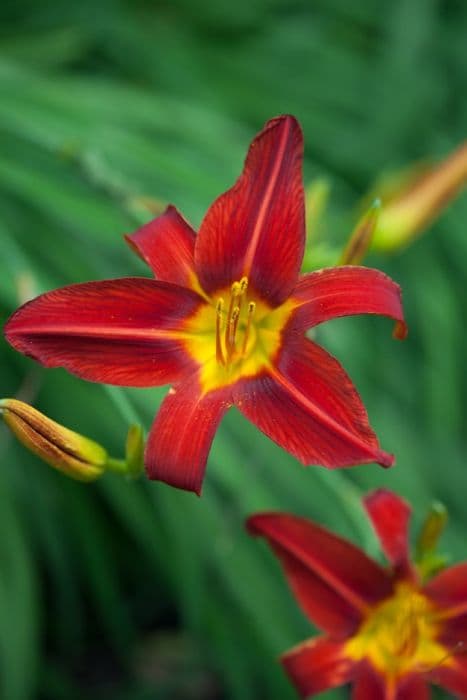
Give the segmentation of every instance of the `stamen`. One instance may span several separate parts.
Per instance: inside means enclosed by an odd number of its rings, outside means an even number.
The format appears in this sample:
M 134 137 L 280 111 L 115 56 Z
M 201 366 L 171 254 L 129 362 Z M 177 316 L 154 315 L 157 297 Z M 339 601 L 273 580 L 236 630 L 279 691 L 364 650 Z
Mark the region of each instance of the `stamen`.
M 224 301 L 222 298 L 218 299 L 216 306 L 216 359 L 219 364 L 226 366 L 236 359 L 245 355 L 247 350 L 252 320 L 256 305 L 253 301 L 248 304 L 247 316 L 245 326 L 245 333 L 241 347 L 241 353 L 239 353 L 236 344 L 240 317 L 244 318 L 244 313 L 243 309 L 246 302 L 246 294 L 248 287 L 248 279 L 245 275 L 239 281 L 233 282 L 230 288 L 230 295 L 227 312 L 225 314 L 224 305 Z M 242 332 L 244 322 L 242 319 Z
M 228 327 L 228 340 L 226 344 L 227 354 L 227 359 L 230 360 L 233 355 L 235 351 L 235 340 L 238 323 L 240 312 L 239 306 L 235 306 L 232 312 Z
M 231 294 L 229 306 L 227 314 L 227 323 L 225 331 L 225 344 L 228 348 L 229 342 L 229 334 L 230 322 L 234 308 L 238 305 L 238 300 L 241 294 L 241 284 L 238 282 L 234 282 L 231 286 Z
M 255 312 L 256 306 L 255 302 L 250 302 L 248 306 L 248 314 L 247 321 L 244 338 L 242 349 L 242 355 L 243 357 L 246 353 L 249 337 L 252 319 Z
M 224 302 L 223 298 L 219 298 L 216 305 L 216 359 L 219 364 L 225 365 L 225 359 L 223 354 L 221 338 L 222 324 L 223 320 Z

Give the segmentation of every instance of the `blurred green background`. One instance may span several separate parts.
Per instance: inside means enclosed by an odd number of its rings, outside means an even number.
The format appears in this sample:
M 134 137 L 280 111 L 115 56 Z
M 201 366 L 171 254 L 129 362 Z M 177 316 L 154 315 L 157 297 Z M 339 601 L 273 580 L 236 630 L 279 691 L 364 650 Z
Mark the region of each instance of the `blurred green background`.
M 361 393 L 384 448 L 397 453 L 397 466 L 387 472 L 373 465 L 332 473 L 319 468 L 304 469 L 232 411 L 223 422 L 211 454 L 202 499 L 144 480 L 130 484 L 112 474 L 89 486 L 73 483 L 32 457 L 2 429 L 0 433 L 0 697 L 5 700 L 147 700 L 169 698 L 215 700 L 291 699 L 296 696 L 275 660 L 278 654 L 314 632 L 289 593 L 278 565 L 263 543 L 247 537 L 243 525 L 245 515 L 268 507 L 314 517 L 380 556 L 359 504 L 362 492 L 384 483 L 413 502 L 415 526 L 435 497 L 449 506 L 450 522 L 442 544 L 455 561 L 467 556 L 467 464 L 465 448 L 467 199 L 464 195 L 414 246 L 392 258 L 374 255 L 367 261 L 389 273 L 403 285 L 410 335 L 404 344 L 392 340 L 390 322 L 373 318 L 344 319 L 321 327 L 317 338 L 343 362 Z M 450 0 L 396 0 L 388 5 L 370 0 L 263 0 L 150 2 L 146 0 L 3 0 L 0 12 L 0 316 L 1 323 L 27 297 L 60 285 L 87 280 L 149 273 L 121 239 L 149 217 L 138 197 L 172 202 L 197 225 L 210 202 L 238 176 L 249 140 L 268 118 L 285 111 L 296 115 L 303 125 L 306 142 L 305 181 L 325 176 L 332 186 L 328 226 L 341 246 L 355 221 L 355 204 L 380 174 L 427 156 L 441 158 L 465 137 L 467 120 L 467 4 Z M 20 395 L 53 418 L 102 442 L 119 457 L 128 423 L 136 418 L 148 428 L 165 390 L 121 390 L 85 383 L 59 370 L 43 370 L 1 342 L 0 395 Z M 347 698 L 344 689 L 322 697 Z

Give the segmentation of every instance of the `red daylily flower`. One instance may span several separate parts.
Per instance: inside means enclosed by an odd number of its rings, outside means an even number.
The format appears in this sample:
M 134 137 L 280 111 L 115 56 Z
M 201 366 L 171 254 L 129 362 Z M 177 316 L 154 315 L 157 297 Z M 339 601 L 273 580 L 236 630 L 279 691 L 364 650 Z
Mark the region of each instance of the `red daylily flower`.
M 429 683 L 437 684 L 460 698 L 467 698 L 467 656 L 464 651 L 467 640 L 467 563 L 451 566 L 425 584 L 409 559 L 408 540 L 409 506 L 393 492 L 382 489 L 370 494 L 363 502 L 390 566 L 385 569 L 355 546 L 309 520 L 286 514 L 268 513 L 252 516 L 246 525 L 252 534 L 264 536 L 281 561 L 288 581 L 299 603 L 307 615 L 326 635 L 303 642 L 282 657 L 283 666 L 303 698 L 348 683 L 353 683 L 353 700 L 429 700 Z
M 304 335 L 308 329 L 335 317 L 365 313 L 386 315 L 396 321 L 395 336 L 404 337 L 405 331 L 399 287 L 382 272 L 364 267 L 337 267 L 299 277 L 305 239 L 302 176 L 303 142 L 300 126 L 292 116 L 283 116 L 269 121 L 250 146 L 243 172 L 234 186 L 211 205 L 197 234 L 172 206 L 126 239 L 147 263 L 158 280 L 131 278 L 80 284 L 48 292 L 20 308 L 9 320 L 4 333 L 12 346 L 48 367 L 61 366 L 87 380 L 130 386 L 174 385 L 158 413 L 148 439 L 145 461 L 149 477 L 200 493 L 208 453 L 219 421 L 230 406 L 235 406 L 273 440 L 305 464 L 321 464 L 331 468 L 375 461 L 390 467 L 394 458 L 381 450 L 357 391 L 337 361 Z

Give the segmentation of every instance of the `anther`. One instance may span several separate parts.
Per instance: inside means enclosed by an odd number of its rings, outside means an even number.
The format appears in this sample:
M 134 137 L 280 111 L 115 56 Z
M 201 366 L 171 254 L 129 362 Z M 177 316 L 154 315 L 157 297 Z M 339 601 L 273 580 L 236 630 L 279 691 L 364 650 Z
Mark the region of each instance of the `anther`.
M 224 300 L 221 298 L 219 298 L 216 305 L 216 359 L 219 364 L 225 365 L 225 359 L 223 354 L 221 338 L 221 333 L 223 320 Z
M 242 277 L 239 284 L 240 286 L 240 292 L 241 294 L 245 293 L 248 287 L 248 279 L 245 275 L 244 277 Z
M 235 342 L 238 323 L 240 312 L 239 306 L 235 306 L 233 310 L 230 318 L 228 324 L 228 328 L 226 329 L 228 336 L 226 345 L 227 353 L 227 357 L 229 361 L 233 355 L 235 351 Z
M 249 302 L 248 307 L 248 313 L 246 326 L 243 343 L 242 350 L 242 355 L 243 357 L 246 353 L 249 337 L 252 320 L 252 318 L 255 312 L 256 306 L 255 302 Z

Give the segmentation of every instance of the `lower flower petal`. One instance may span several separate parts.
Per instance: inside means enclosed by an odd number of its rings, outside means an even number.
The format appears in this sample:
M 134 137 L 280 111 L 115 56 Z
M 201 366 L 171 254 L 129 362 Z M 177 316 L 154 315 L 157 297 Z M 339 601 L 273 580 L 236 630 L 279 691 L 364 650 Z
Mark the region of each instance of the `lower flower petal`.
M 402 340 L 407 333 L 403 312 L 400 287 L 383 273 L 375 269 L 356 266 L 339 266 L 314 272 L 300 278 L 299 282 L 293 293 L 293 297 L 300 304 L 296 312 L 297 323 L 304 329 L 308 328 L 337 317 L 360 314 L 375 314 L 387 316 L 396 321 L 394 336 Z
M 376 461 L 386 467 L 393 465 L 393 457 L 380 449 L 378 441 L 368 422 L 367 414 L 359 396 L 342 367 L 329 353 L 305 338 L 301 338 L 283 351 L 276 367 L 255 378 L 239 382 L 235 389 L 235 402 L 240 411 L 270 438 L 305 464 L 319 464 L 330 468 L 334 468 Z
M 164 213 L 144 225 L 131 235 L 125 236 L 127 242 L 150 267 L 158 279 L 189 287 L 191 287 L 196 279 L 196 274 L 194 270 L 194 248 L 196 236 L 195 232 L 179 213 L 175 207 L 169 205 Z
M 5 336 L 14 348 L 48 367 L 63 367 L 82 378 L 94 381 L 127 386 L 153 386 L 176 381 L 187 372 L 194 371 L 195 364 L 183 347 L 183 323 L 204 301 L 190 290 L 171 284 L 136 278 L 121 279 L 72 285 L 42 295 L 23 306 L 14 313 L 5 326 Z
M 439 606 L 443 609 L 442 616 L 447 619 L 452 619 L 467 613 L 467 563 L 460 563 L 444 570 L 428 582 L 425 587 L 425 593 Z
M 429 675 L 431 682 L 454 694 L 455 697 L 463 698 L 467 698 L 467 657 L 461 654 L 455 659 L 451 658 L 437 668 L 432 671 Z
M 324 638 L 318 638 L 301 644 L 282 656 L 281 661 L 290 678 L 303 698 L 311 696 L 323 691 L 340 686 L 350 681 L 354 672 L 354 662 L 347 658 L 344 652 L 344 644 Z
M 380 542 L 383 550 L 390 563 L 399 569 L 408 570 L 410 566 L 409 562 L 408 529 L 411 511 L 410 506 L 398 495 L 386 489 L 378 489 L 367 496 L 364 500 L 364 504 Z
M 163 481 L 175 487 L 195 492 L 200 496 L 207 459 L 216 430 L 224 414 L 231 404 L 230 393 L 227 389 L 213 391 L 206 394 L 201 394 L 198 377 L 193 376 L 172 389 L 163 402 L 154 422 L 148 439 L 145 456 L 145 462 L 148 478 Z
M 412 674 L 403 678 L 399 681 L 396 693 L 395 700 L 429 700 L 431 696 L 428 684 L 422 675 L 416 674 Z
M 283 564 L 286 576 L 294 593 L 305 612 L 316 625 L 335 637 L 342 637 L 355 631 L 370 607 L 391 593 L 392 587 L 390 578 L 382 567 L 366 556 L 364 552 L 351 543 L 308 520 L 290 515 L 278 513 L 265 513 L 252 516 L 246 523 L 251 534 L 265 537 Z
M 427 683 L 421 675 L 417 674 L 409 674 L 397 680 L 385 678 L 368 665 L 362 664 L 360 671 L 352 692 L 352 700 L 429 700 L 430 696 L 430 692 Z

